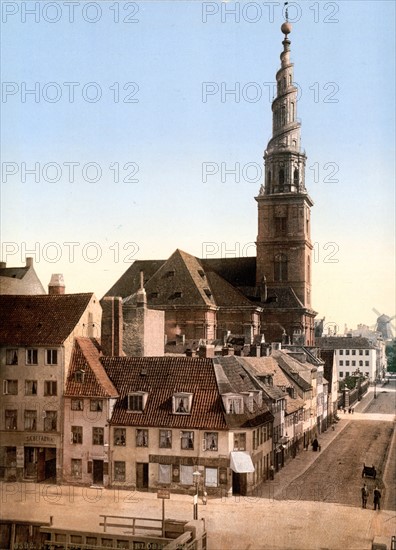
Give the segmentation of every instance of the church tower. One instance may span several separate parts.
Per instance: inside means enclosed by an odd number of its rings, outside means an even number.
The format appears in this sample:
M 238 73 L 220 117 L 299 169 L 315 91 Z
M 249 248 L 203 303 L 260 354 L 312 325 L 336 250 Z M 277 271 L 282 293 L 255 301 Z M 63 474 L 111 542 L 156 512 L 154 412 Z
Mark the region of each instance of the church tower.
M 312 249 L 310 224 L 312 201 L 305 186 L 305 172 L 306 156 L 301 147 L 301 123 L 297 116 L 297 98 L 298 90 L 293 81 L 293 64 L 290 60 L 290 41 L 288 36 L 291 31 L 291 24 L 286 21 L 280 29 L 284 35 L 283 50 L 280 56 L 281 67 L 276 74 L 277 94 L 272 103 L 272 136 L 264 153 L 265 169 L 265 182 L 256 198 L 258 205 L 258 223 L 256 281 L 258 286 L 265 284 L 268 289 L 288 289 L 296 295 L 301 307 L 306 313 L 298 324 L 294 319 L 294 329 L 289 325 L 287 332 L 300 331 L 305 334 L 305 342 L 310 344 L 314 313 L 311 307 L 311 273 Z

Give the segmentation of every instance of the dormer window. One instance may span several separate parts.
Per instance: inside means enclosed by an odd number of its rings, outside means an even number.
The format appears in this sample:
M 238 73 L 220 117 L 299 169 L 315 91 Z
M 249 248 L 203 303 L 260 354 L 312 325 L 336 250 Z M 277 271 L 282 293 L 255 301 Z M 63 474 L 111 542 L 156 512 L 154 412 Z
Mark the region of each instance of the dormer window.
M 168 272 L 167 270 L 166 276 L 169 277 L 174 277 L 175 275 L 175 270 L 169 270 Z
M 225 396 L 224 398 L 223 396 L 223 401 L 226 411 L 227 414 L 243 414 L 244 409 L 243 406 L 243 397 L 239 396 Z
M 135 392 L 128 395 L 128 411 L 135 412 L 143 412 L 144 409 L 147 401 L 148 393 L 144 392 Z
M 208 288 L 204 288 L 204 291 L 206 295 L 210 298 L 212 297 L 212 293 L 210 289 Z
M 192 393 L 178 393 L 173 395 L 172 401 L 172 405 L 173 413 L 178 414 L 191 414 L 192 397 Z
M 203 269 L 198 269 L 198 272 L 201 277 L 202 278 L 206 277 L 205 276 L 205 273 Z
M 154 291 L 150 293 L 150 298 L 158 298 L 158 292 L 156 291 Z
M 181 291 L 177 291 L 175 292 L 174 293 L 174 298 L 180 298 L 182 297 L 182 293 Z
M 75 370 L 74 377 L 75 382 L 79 383 L 83 383 L 84 382 L 85 372 L 84 370 L 80 369 L 76 371 Z

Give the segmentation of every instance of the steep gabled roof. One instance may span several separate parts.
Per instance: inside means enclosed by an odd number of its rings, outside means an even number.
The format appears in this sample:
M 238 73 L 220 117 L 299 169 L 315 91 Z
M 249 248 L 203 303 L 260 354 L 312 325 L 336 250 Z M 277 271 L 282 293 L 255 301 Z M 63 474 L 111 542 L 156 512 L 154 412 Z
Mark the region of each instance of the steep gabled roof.
M 259 383 L 251 376 L 238 360 L 240 358 L 233 356 L 226 356 L 224 357 L 218 357 L 213 360 L 215 367 L 215 371 L 220 393 L 223 395 L 230 394 L 241 394 L 249 392 L 261 392 L 262 390 Z M 269 421 L 273 420 L 273 416 L 264 400 L 260 405 L 253 399 L 253 409 L 251 412 L 245 405 L 242 414 L 225 414 L 228 427 L 233 428 L 254 427 Z
M 23 279 L 23 278 L 29 270 L 31 268 L 24 266 L 26 267 L 10 267 L 0 268 L 0 277 L 5 277 L 17 279 Z
M 157 271 L 150 279 L 145 286 L 148 302 L 150 306 L 158 307 L 177 306 L 216 306 L 211 292 L 206 292 L 205 289 L 210 290 L 202 267 L 197 258 L 177 249 L 170 257 Z
M 73 331 L 93 296 L 92 292 L 83 294 L 47 295 L 0 295 L 1 322 L 0 327 L 0 345 L 26 346 L 31 345 L 61 345 Z
M 212 429 L 221 430 L 227 428 L 221 397 L 218 390 L 213 367 L 212 359 L 181 357 L 101 357 L 100 359 L 109 377 L 119 392 L 120 397 L 115 406 L 111 421 L 113 425 L 160 427 L 187 429 Z M 172 396 L 178 392 L 193 393 L 191 415 L 180 415 L 172 413 Z M 148 392 L 148 397 L 144 410 L 141 414 L 127 411 L 127 395 L 134 392 Z
M 290 385 L 289 381 L 284 373 L 279 366 L 276 360 L 272 356 L 266 357 L 237 357 L 238 361 L 254 376 L 255 376 L 260 380 L 267 376 L 272 376 L 273 385 L 264 384 L 263 387 L 265 391 L 271 398 L 276 399 L 285 398 L 285 393 L 283 389 Z
M 140 272 L 143 271 L 145 284 L 154 274 L 167 260 L 136 260 L 127 270 L 110 289 L 106 292 L 105 296 L 118 296 L 124 298 L 132 294 L 138 290 L 140 286 Z
M 77 337 L 75 340 L 66 384 L 65 393 L 65 397 L 94 397 L 113 398 L 118 397 L 118 392 L 107 375 L 100 360 L 101 353 L 99 343 L 95 338 Z M 75 377 L 76 371 L 84 371 L 84 377 L 82 382 L 78 382 Z
M 240 291 L 229 283 L 215 272 L 210 270 L 206 275 L 208 283 L 213 295 L 216 305 L 230 308 L 233 307 L 256 308 L 258 306 L 245 297 Z
M 272 355 L 278 363 L 287 376 L 294 382 L 304 391 L 308 391 L 312 389 L 311 383 L 307 380 L 310 380 L 310 373 L 311 369 L 297 361 L 289 355 L 281 351 L 274 351 Z
M 316 346 L 322 349 L 334 350 L 335 349 L 375 349 L 375 347 L 371 341 L 367 338 L 354 336 L 350 337 L 344 336 L 334 336 L 330 337 L 319 337 L 315 339 Z

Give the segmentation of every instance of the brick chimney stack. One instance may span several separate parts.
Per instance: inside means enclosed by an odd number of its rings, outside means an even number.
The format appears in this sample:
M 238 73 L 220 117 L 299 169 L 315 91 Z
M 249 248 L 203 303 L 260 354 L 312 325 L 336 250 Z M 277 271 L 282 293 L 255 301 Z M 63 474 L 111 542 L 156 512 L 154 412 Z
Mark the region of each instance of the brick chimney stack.
M 123 321 L 122 298 L 118 297 L 105 297 L 102 301 L 102 315 L 101 338 L 102 353 L 106 356 L 119 356 L 123 355 Z
M 63 274 L 52 274 L 50 282 L 48 286 L 48 294 L 51 295 L 64 295 L 65 293 L 65 286 Z M 28 267 L 28 260 L 31 260 L 30 266 L 32 266 L 33 262 L 32 258 L 26 258 L 27 265 Z
M 26 257 L 26 267 L 33 267 L 33 258 L 31 257 Z

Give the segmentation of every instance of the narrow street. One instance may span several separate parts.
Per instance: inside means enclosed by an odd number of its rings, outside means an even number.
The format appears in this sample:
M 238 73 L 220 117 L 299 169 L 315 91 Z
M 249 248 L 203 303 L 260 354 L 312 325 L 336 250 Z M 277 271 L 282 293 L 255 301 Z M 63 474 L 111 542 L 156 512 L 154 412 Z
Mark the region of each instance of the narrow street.
M 369 506 L 372 506 L 372 495 L 376 484 L 382 492 L 382 504 L 385 509 L 396 510 L 395 487 L 395 476 L 394 421 L 396 410 L 396 380 L 387 385 L 376 389 L 376 398 L 373 397 L 373 388 L 357 406 L 353 414 L 340 413 L 340 421 L 332 434 L 328 432 L 321 435 L 319 439 L 322 443 L 322 451 L 314 454 L 311 449 L 298 458 L 303 462 L 309 453 L 308 461 L 312 462 L 307 469 L 276 491 L 275 495 L 278 500 L 297 500 L 330 502 L 354 506 L 361 506 L 360 489 L 362 485 L 362 472 L 363 464 L 374 465 L 377 471 L 377 479 L 364 478 L 369 490 Z M 290 470 L 294 465 L 290 464 Z

